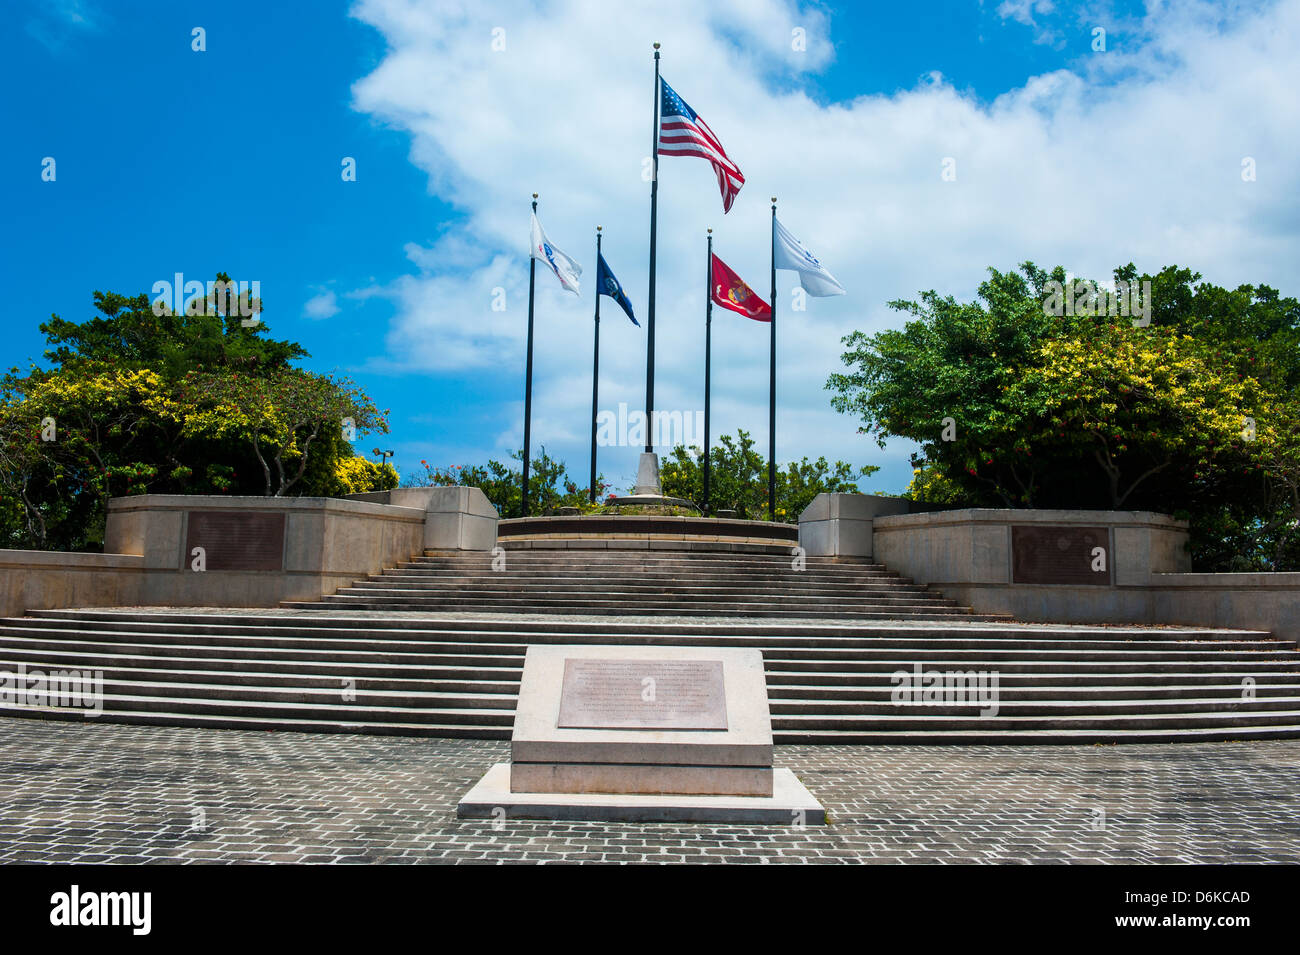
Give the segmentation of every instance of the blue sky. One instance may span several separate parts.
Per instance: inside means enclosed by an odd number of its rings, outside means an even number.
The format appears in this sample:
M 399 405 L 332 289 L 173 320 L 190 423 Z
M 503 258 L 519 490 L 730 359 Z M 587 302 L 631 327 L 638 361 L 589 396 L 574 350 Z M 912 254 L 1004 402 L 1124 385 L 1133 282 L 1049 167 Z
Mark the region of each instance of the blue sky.
M 5 365 L 24 364 L 43 349 L 37 325 L 49 315 L 90 318 L 92 290 L 146 293 L 161 278 L 210 279 L 217 270 L 261 284 L 271 334 L 303 343 L 311 370 L 351 373 L 391 415 L 392 435 L 357 443 L 395 448 L 400 469 L 501 459 L 521 441 L 528 195 L 537 190 L 548 236 L 587 269 L 580 300 L 539 272 L 534 441 L 566 461 L 580 481 L 587 468 L 594 226 L 604 224 L 606 257 L 644 315 L 649 192 L 639 173 L 650 135 L 651 39 L 664 43 L 663 74 L 716 132 L 749 181 L 725 219 L 711 170 L 699 160 L 665 159 L 661 167 L 657 406 L 689 412 L 702 406 L 703 229 L 713 226 L 720 254 L 766 296 L 766 197 L 781 195 L 781 218 L 850 290 L 790 313 L 791 275 L 781 273 L 779 459 L 822 455 L 885 468 L 865 489 L 902 491 L 910 475 L 904 442 L 880 451 L 830 408 L 822 383 L 839 365 L 839 336 L 901 323 L 884 303 L 927 287 L 969 298 L 988 265 L 1008 268 L 1025 259 L 1099 276 L 1130 259 L 1151 270 L 1177 261 L 1220 283 L 1267 282 L 1293 295 L 1300 230 L 1297 173 L 1300 4 L 992 2 L 804 4 L 768 0 L 605 5 L 573 0 L 536 5 L 392 0 L 312 4 L 17 0 L 3 73 L 5 220 Z M 715 434 L 747 428 L 766 452 L 766 331 L 741 319 L 715 317 Z M 642 405 L 644 333 L 602 308 L 602 408 Z M 602 449 L 602 471 L 621 488 L 634 478 L 637 447 Z M 341 180 L 342 157 L 356 158 L 357 181 Z M 43 158 L 55 158 L 57 180 L 41 181 Z M 205 29 L 206 51 L 191 50 L 193 27 Z M 940 179 L 943 159 L 955 159 L 956 181 Z M 505 312 L 489 308 L 495 288 L 505 289 Z M 1253 182 L 1240 176 L 1245 156 L 1259 169 Z M 1095 28 L 1106 29 L 1106 50 L 1093 50 Z

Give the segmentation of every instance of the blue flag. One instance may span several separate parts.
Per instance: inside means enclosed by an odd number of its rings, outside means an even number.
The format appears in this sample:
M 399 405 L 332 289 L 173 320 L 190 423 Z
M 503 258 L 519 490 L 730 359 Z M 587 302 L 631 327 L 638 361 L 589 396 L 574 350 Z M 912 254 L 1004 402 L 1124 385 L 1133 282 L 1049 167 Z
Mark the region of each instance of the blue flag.
M 603 253 L 598 257 L 597 290 L 597 295 L 607 295 L 620 305 L 634 325 L 640 326 L 634 315 L 632 306 L 618 281 L 609 268 L 603 257 Z

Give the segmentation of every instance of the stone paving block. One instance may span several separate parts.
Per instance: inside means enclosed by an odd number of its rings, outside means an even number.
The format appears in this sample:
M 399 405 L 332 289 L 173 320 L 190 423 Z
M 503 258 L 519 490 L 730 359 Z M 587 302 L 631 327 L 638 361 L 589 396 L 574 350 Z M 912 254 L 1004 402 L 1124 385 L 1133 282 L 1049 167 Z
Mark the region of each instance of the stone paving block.
M 778 746 L 775 763 L 793 770 L 827 806 L 832 825 L 803 829 L 738 825 L 608 824 L 457 820 L 455 804 L 485 769 L 508 754 L 507 742 L 235 731 L 2 719 L 0 727 L 0 862 L 204 863 L 576 863 L 982 863 L 1300 863 L 1300 741 L 1111 746 L 973 747 Z M 194 808 L 205 809 L 205 829 L 191 829 Z M 1093 828 L 1096 807 L 1105 810 L 1105 828 Z

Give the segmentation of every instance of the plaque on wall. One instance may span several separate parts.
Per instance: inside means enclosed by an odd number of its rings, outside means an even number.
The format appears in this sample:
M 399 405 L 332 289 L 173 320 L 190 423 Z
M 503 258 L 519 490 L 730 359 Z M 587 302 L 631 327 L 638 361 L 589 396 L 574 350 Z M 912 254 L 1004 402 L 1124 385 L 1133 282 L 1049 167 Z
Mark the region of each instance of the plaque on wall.
M 1028 525 L 1012 527 L 1012 542 L 1013 582 L 1031 584 L 1110 585 L 1110 553 L 1108 529 L 1103 527 L 1057 526 Z M 1096 552 L 1097 547 L 1102 551 L 1100 561 Z
M 728 726 L 722 661 L 692 660 L 633 660 L 588 658 L 566 660 L 561 693 L 558 727 L 569 728 L 726 730 Z
M 188 567 L 194 547 L 203 547 L 206 553 L 206 570 L 278 571 L 283 569 L 285 515 L 281 513 L 190 511 L 187 515 L 186 544 L 181 566 Z

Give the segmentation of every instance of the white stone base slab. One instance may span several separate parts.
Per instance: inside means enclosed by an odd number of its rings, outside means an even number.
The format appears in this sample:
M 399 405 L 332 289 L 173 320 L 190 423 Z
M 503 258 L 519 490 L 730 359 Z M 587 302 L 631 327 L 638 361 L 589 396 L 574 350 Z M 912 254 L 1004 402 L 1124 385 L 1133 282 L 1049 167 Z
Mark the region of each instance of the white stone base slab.
M 493 766 L 459 803 L 456 813 L 462 818 L 546 819 L 562 821 L 671 822 L 797 825 L 826 825 L 825 809 L 788 768 L 778 768 L 773 771 L 773 796 L 649 795 L 520 793 L 510 792 L 510 763 L 500 763 Z

